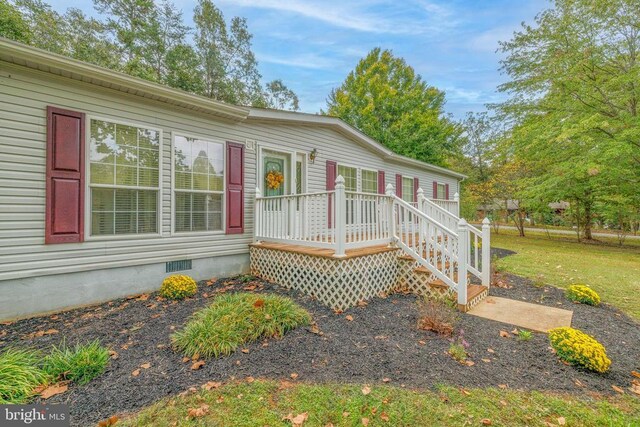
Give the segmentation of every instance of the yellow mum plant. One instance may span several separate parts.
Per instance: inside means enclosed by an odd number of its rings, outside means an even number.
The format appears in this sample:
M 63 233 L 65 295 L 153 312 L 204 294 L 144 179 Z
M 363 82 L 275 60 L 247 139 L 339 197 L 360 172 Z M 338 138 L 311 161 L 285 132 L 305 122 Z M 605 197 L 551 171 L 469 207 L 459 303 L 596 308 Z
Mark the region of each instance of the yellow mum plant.
M 600 298 L 598 294 L 592 289 L 586 285 L 582 284 L 573 284 L 566 290 L 566 295 L 569 300 L 589 305 L 596 306 L 600 303 Z
M 570 364 L 582 366 L 588 369 L 596 372 L 603 373 L 607 371 L 611 364 L 611 360 L 607 357 L 605 347 L 592 337 L 579 330 L 568 327 L 561 327 L 549 330 L 549 337 L 551 345 L 555 350 L 558 357 L 562 360 Z
M 173 275 L 164 279 L 160 291 L 160 295 L 165 298 L 179 300 L 194 295 L 197 291 L 197 285 L 194 279 L 186 275 Z

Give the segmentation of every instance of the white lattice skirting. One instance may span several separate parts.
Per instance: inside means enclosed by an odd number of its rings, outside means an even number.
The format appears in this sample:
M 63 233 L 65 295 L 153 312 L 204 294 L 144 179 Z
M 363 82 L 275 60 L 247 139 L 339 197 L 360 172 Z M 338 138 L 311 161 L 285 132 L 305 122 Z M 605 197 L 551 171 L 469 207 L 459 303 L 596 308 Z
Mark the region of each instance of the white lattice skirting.
M 336 310 L 342 310 L 354 306 L 360 301 L 369 299 L 382 293 L 391 293 L 397 284 L 399 266 L 397 261 L 398 251 L 394 250 L 343 259 L 330 258 L 253 246 L 250 250 L 250 263 L 252 274 L 315 297 L 321 302 Z

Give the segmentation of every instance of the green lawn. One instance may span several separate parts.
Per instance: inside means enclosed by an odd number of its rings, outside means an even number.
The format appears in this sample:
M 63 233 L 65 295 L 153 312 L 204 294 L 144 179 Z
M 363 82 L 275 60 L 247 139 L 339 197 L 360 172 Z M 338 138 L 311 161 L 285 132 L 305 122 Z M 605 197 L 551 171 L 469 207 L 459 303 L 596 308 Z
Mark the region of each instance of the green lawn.
M 566 287 L 572 283 L 581 282 L 590 286 L 600 294 L 603 302 L 609 303 L 623 310 L 635 318 L 640 320 L 640 244 L 636 241 L 629 241 L 629 245 L 621 247 L 614 245 L 612 239 L 609 245 L 601 244 L 582 244 L 565 237 L 555 236 L 550 239 L 544 235 L 531 233 L 526 237 L 522 238 L 507 230 L 501 230 L 499 234 L 492 233 L 491 242 L 492 246 L 516 251 L 517 255 L 510 256 L 498 261 L 499 269 L 548 283 L 560 287 Z
M 627 396 L 597 399 L 585 397 L 581 398 L 537 392 L 528 392 L 492 389 L 470 389 L 464 391 L 449 387 L 440 388 L 437 392 L 412 391 L 397 387 L 373 386 L 368 390 L 360 385 L 319 385 L 261 380 L 253 382 L 232 383 L 209 391 L 199 390 L 196 394 L 161 401 L 121 421 L 116 425 L 129 426 L 207 426 L 211 425 L 230 426 L 292 426 L 291 422 L 283 418 L 290 414 L 294 417 L 306 413 L 308 417 L 302 426 L 400 426 L 461 425 L 526 426 L 566 425 L 571 426 L 633 426 L 640 417 L 640 399 Z

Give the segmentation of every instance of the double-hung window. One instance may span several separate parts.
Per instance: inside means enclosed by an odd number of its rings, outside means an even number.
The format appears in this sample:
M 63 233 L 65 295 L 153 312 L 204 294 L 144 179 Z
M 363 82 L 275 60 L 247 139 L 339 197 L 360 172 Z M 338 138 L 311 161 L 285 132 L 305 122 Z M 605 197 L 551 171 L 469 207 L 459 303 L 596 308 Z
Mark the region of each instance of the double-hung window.
M 90 236 L 98 236 L 132 234 L 145 234 L 158 233 L 159 180 L 160 174 L 160 131 L 140 126 L 122 124 L 105 120 L 90 119 L 89 171 L 90 211 L 91 219 Z
M 354 192 L 358 191 L 358 169 L 355 167 L 346 166 L 342 165 L 338 165 L 338 175 L 340 175 L 344 178 L 345 182 L 345 190 Z
M 362 192 L 369 193 L 374 193 L 374 194 L 378 193 L 378 172 L 372 170 L 362 169 L 361 174 Z
M 446 184 L 442 183 L 437 183 L 437 193 L 436 197 L 437 199 L 441 199 L 443 200 L 447 198 L 446 193 Z
M 414 179 L 410 177 L 406 177 L 402 176 L 402 199 L 407 202 L 411 203 L 415 202 L 414 197 Z
M 193 138 L 177 135 L 174 139 L 174 151 L 173 155 L 174 169 L 174 231 L 179 232 L 192 232 L 223 231 L 224 163 L 224 143 L 205 139 Z

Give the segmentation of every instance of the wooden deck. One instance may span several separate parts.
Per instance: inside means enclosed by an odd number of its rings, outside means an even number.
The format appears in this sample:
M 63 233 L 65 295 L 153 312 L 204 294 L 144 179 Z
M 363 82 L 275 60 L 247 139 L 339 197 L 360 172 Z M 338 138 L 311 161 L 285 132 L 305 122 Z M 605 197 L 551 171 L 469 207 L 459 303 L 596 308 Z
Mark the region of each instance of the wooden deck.
M 334 258 L 335 251 L 331 249 L 312 247 L 300 245 L 295 245 L 279 243 L 265 242 L 260 243 L 253 243 L 249 246 L 283 251 L 325 258 Z M 401 249 L 394 247 L 390 247 L 387 245 L 374 245 L 361 248 L 351 249 L 346 250 L 346 256 L 339 258 L 342 259 L 348 259 L 377 254 L 392 251 L 398 251 Z

